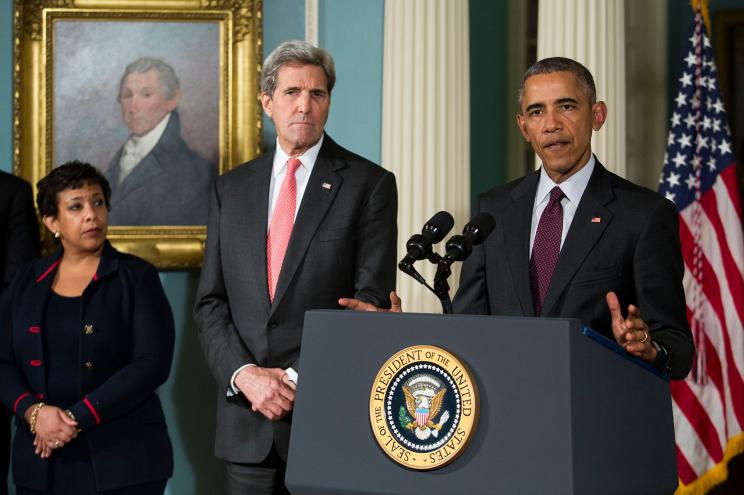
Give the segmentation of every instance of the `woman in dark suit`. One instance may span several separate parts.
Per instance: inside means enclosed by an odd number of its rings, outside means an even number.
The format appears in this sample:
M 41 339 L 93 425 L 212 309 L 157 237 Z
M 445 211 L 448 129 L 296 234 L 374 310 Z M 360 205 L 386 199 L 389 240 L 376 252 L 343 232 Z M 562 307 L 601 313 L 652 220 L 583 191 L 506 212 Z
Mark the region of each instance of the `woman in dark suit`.
M 156 388 L 166 380 L 170 371 L 174 342 L 173 316 L 154 267 L 139 258 L 118 252 L 106 240 L 110 188 L 105 178 L 91 165 L 71 162 L 56 168 L 38 183 L 37 203 L 44 223 L 62 245 L 50 256 L 36 261 L 20 270 L 4 293 L 0 305 L 0 398 L 16 415 L 17 428 L 12 451 L 13 475 L 18 494 L 162 494 L 173 469 L 172 449 Z

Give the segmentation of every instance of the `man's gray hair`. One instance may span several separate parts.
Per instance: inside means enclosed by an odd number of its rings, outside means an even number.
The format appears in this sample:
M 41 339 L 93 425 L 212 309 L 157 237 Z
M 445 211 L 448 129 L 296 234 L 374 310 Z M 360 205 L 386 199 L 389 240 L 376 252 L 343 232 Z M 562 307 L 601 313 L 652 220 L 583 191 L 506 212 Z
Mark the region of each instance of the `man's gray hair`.
M 553 57 L 540 60 L 534 63 L 525 73 L 522 78 L 519 89 L 518 101 L 521 107 L 522 100 L 524 95 L 524 85 L 527 79 L 532 76 L 542 74 L 548 74 L 556 72 L 569 72 L 574 74 L 587 93 L 592 104 L 596 103 L 596 89 L 593 77 L 590 71 L 582 64 L 572 59 L 561 57 Z
M 335 83 L 335 68 L 333 59 L 327 51 L 300 40 L 288 40 L 279 45 L 264 61 L 260 78 L 261 92 L 272 97 L 276 88 L 278 73 L 283 65 L 315 65 L 323 68 L 327 81 L 327 90 L 330 95 Z
M 131 74 L 141 74 L 153 69 L 157 70 L 160 86 L 167 100 L 171 100 L 176 97 L 176 93 L 180 88 L 180 82 L 173 68 L 161 59 L 146 57 L 142 57 L 131 63 L 127 66 L 120 82 L 120 90 L 117 100 L 120 100 L 121 91 L 126 77 Z

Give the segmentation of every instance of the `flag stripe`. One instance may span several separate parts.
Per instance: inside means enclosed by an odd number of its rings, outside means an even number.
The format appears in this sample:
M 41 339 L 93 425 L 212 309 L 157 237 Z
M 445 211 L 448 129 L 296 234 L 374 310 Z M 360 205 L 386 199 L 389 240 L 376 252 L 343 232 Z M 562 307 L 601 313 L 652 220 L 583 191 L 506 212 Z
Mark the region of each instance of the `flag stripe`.
M 686 456 L 681 449 L 677 446 L 676 448 L 679 478 L 681 479 L 684 484 L 688 484 L 695 480 L 698 477 L 693 468 L 687 460 Z
M 679 476 L 684 483 L 688 484 L 698 476 L 706 471 L 715 465 L 709 454 L 703 445 L 697 433 L 690 424 L 687 418 L 678 407 L 675 400 L 673 403 L 673 412 L 675 428 L 675 435 L 684 441 L 678 442 L 678 446 L 684 455 L 691 468 L 692 477 Z
M 721 431 L 726 433 L 726 439 L 743 430 L 735 415 L 730 413 L 733 409 L 730 384 L 723 369 L 727 367 L 726 361 L 721 361 L 725 354 L 721 340 L 720 323 L 714 311 L 705 311 L 703 325 L 709 329 L 720 329 L 716 332 L 707 332 L 702 342 L 698 342 L 698 352 L 705 349 L 706 365 L 706 374 L 713 386 L 694 386 L 693 390 L 701 389 L 706 391 L 697 393 L 701 402 L 705 403 L 711 417 L 721 425 Z M 686 292 L 694 291 L 694 281 L 687 270 L 685 274 L 685 288 Z M 721 407 L 725 407 L 723 414 L 715 414 Z M 710 337 L 718 337 L 714 342 Z M 703 301 L 704 306 L 709 307 L 707 303 Z M 688 308 L 688 319 L 690 314 L 690 308 Z M 714 389 L 716 394 L 710 395 Z M 706 397 L 700 397 L 703 393 Z
M 725 359 L 729 365 L 725 373 L 730 387 L 733 411 L 740 425 L 744 423 L 744 382 L 741 375 L 741 367 L 737 367 L 737 360 L 731 351 L 731 341 L 725 325 L 716 324 L 716 328 L 720 333 L 722 339 L 721 344 Z M 722 295 L 715 272 L 704 255 L 702 270 L 704 283 L 703 292 L 709 307 L 719 320 L 725 319 L 729 329 L 737 327 L 730 324 L 729 318 L 734 319 L 736 315 L 731 314 L 730 308 L 734 305 L 733 301 L 728 300 L 730 293 L 722 293 L 727 300 L 725 306 L 722 300 Z M 741 342 L 741 332 L 734 332 L 737 341 Z M 682 239 L 692 236 L 689 232 L 682 232 Z M 733 325 L 741 326 L 741 322 L 733 322 Z M 685 223 L 680 221 L 681 230 Z M 740 355 L 736 356 L 741 359 Z M 725 276 L 721 280 L 725 280 Z
M 724 450 L 720 440 L 720 436 L 716 427 L 712 422 L 705 409 L 697 399 L 690 389 L 688 384 L 684 381 L 672 382 L 672 390 L 674 394 L 675 401 L 680 409 L 696 432 L 711 459 L 716 463 L 723 459 Z

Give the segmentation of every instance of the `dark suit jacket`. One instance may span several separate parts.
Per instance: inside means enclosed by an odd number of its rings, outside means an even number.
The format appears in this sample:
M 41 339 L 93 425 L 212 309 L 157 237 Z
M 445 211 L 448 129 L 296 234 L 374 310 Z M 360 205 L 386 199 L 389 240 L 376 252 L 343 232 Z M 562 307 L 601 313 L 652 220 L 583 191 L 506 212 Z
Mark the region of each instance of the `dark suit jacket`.
M 141 259 L 118 252 L 107 243 L 95 277 L 83 292 L 80 315 L 80 400 L 70 408 L 87 437 L 98 491 L 166 479 L 172 474 L 173 464 L 172 450 L 160 402 L 154 391 L 169 375 L 174 343 L 174 323 L 170 308 L 154 267 Z M 43 345 L 43 314 L 61 254 L 59 250 L 51 256 L 37 260 L 21 269 L 4 294 L 0 303 L 0 320 L 4 327 L 0 335 L 0 399 L 17 416 L 17 429 L 13 445 L 13 476 L 16 484 L 36 490 L 46 490 L 49 463 L 34 454 L 33 437 L 23 416 L 28 407 L 44 399 L 46 386 L 45 359 Z
M 615 291 L 624 310 L 632 303 L 640 308 L 642 318 L 649 324 L 651 337 L 671 350 L 671 376 L 682 379 L 690 370 L 694 353 L 694 347 L 686 316 L 685 298 L 682 284 L 683 268 L 678 229 L 678 216 L 673 204 L 657 194 L 612 174 L 597 162 L 568 232 L 543 305 L 541 316 L 550 317 L 578 318 L 587 326 L 612 338 L 611 319 L 604 295 L 609 291 Z M 533 207 L 540 171 L 496 188 L 480 196 L 478 210 L 492 213 L 497 226 L 483 245 L 475 247 L 471 256 L 464 264 L 459 289 L 454 302 L 455 312 L 462 313 L 525 316 L 535 316 L 529 274 L 529 241 Z
M 272 422 L 251 411 L 248 401 L 228 402 L 225 396 L 232 374 L 241 366 L 251 363 L 264 367 L 293 368 L 300 374 L 300 347 L 304 314 L 309 309 L 338 309 L 337 298 L 351 296 L 382 306 L 389 305 L 389 293 L 395 285 L 397 191 L 393 174 L 342 148 L 326 135 L 303 196 L 278 282 L 273 304 L 269 304 L 266 262 L 266 239 L 270 181 L 274 151 L 270 151 L 217 179 L 212 195 L 205 254 L 195 308 L 201 343 L 211 370 L 218 384 L 216 456 L 232 462 L 255 463 L 265 459 L 274 441 L 280 455 L 286 459 L 291 417 Z
M 7 173 L 0 171 L 0 240 L 0 293 L 18 268 L 23 264 L 39 256 L 40 243 L 39 236 L 39 229 L 34 208 L 32 189 L 28 183 L 19 178 Z
M 207 221 L 210 184 L 217 174 L 217 169 L 189 148 L 181 136 L 179 114 L 174 110 L 163 134 L 156 145 L 129 174 L 122 184 L 118 184 L 120 169 L 119 164 L 123 148 L 116 153 L 105 173 L 112 189 L 111 206 L 108 222 L 112 225 L 205 225 Z

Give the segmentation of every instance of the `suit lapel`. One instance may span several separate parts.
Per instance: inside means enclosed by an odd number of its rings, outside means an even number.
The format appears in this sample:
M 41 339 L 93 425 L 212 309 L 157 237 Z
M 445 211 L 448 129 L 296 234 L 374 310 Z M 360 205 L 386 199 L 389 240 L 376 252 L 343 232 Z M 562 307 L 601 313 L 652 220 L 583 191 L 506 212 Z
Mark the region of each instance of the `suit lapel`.
M 266 239 L 268 228 L 267 223 L 270 183 L 273 164 L 273 153 L 269 152 L 264 154 L 251 168 L 246 180 L 241 185 L 245 192 L 238 196 L 242 199 L 238 209 L 241 224 L 244 223 L 249 228 L 241 229 L 231 235 L 231 242 L 235 242 L 242 246 L 247 246 L 246 252 L 258 254 L 249 256 L 245 264 L 241 263 L 237 266 L 245 266 L 251 275 L 245 274 L 246 279 L 253 276 L 255 281 L 253 285 L 258 292 L 257 299 L 264 302 L 267 315 L 270 307 L 268 293 Z
M 581 199 L 574 217 L 570 226 L 543 304 L 542 315 L 547 316 L 558 316 L 552 314 L 553 307 L 567 287 L 570 281 L 612 220 L 613 215 L 605 206 L 614 196 L 608 173 L 601 164 L 597 161 L 588 185 Z M 592 219 L 599 219 L 598 223 Z
M 335 172 L 340 168 L 344 168 L 344 164 L 335 162 L 323 152 L 335 144 L 326 135 L 325 140 L 308 181 L 296 219 L 282 266 L 272 307 L 272 312 L 277 307 L 287 290 L 310 244 L 327 212 L 334 200 L 342 183 L 342 177 Z
M 523 314 L 527 316 L 534 316 L 534 306 L 529 275 L 529 239 L 534 201 L 539 178 L 539 171 L 528 176 L 511 191 L 512 207 L 509 212 L 502 212 L 501 216 L 504 228 L 503 232 L 507 240 L 505 244 L 514 284 L 522 310 Z
M 120 203 L 127 195 L 140 188 L 149 185 L 157 177 L 165 172 L 156 154 L 156 149 L 154 149 L 136 165 L 132 171 L 117 188 L 115 201 Z

